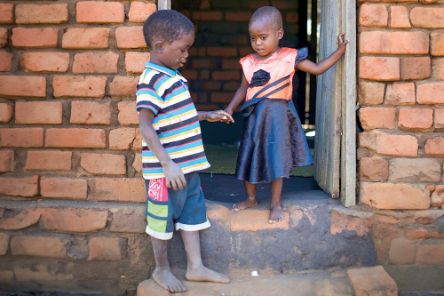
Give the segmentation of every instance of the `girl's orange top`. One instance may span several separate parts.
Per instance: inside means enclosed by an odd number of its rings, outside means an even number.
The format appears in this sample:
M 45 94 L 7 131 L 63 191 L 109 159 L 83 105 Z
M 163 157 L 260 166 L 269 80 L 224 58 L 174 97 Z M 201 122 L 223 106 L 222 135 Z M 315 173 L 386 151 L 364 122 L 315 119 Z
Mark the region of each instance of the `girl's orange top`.
M 278 99 L 291 100 L 293 87 L 292 86 L 293 77 L 296 70 L 295 67 L 298 55 L 298 50 L 291 48 L 280 48 L 280 49 L 264 60 L 257 58 L 254 54 L 250 54 L 244 57 L 240 60 L 240 64 L 242 65 L 243 73 L 250 86 L 247 91 L 246 101 L 251 100 L 260 90 L 265 88 L 271 84 L 276 83 L 273 85 L 261 93 L 259 93 L 259 97 L 265 97 L 268 99 Z M 269 73 L 269 80 L 265 84 L 258 86 L 252 86 L 252 79 L 255 72 L 260 71 L 260 69 L 263 75 L 264 71 Z M 305 48 L 300 50 L 306 51 Z M 306 53 L 304 53 L 306 59 Z

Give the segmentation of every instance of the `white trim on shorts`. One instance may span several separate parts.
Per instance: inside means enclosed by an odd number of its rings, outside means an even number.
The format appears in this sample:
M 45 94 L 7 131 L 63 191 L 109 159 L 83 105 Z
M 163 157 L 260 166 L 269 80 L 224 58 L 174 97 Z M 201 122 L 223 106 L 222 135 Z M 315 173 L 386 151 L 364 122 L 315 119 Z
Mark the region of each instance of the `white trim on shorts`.
M 194 225 L 183 224 L 181 223 L 176 223 L 175 226 L 176 230 L 193 231 L 197 231 L 209 228 L 211 225 L 209 221 L 208 220 L 203 223 Z
M 170 240 L 173 236 L 173 232 L 168 233 L 164 232 L 159 232 L 152 230 L 147 224 L 145 231 L 147 234 L 155 238 L 162 240 Z

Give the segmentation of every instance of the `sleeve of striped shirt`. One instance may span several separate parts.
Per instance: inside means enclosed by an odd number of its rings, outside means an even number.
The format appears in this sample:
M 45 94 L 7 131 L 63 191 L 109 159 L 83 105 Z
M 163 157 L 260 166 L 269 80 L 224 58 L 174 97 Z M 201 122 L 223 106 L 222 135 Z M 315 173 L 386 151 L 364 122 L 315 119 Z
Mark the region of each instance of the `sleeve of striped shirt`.
M 153 88 L 149 87 L 148 84 L 140 83 L 137 85 L 136 98 L 137 96 L 136 106 L 136 110 L 139 111 L 142 109 L 147 109 L 151 111 L 154 115 L 157 115 L 158 113 L 162 108 L 163 101 L 162 99 Z

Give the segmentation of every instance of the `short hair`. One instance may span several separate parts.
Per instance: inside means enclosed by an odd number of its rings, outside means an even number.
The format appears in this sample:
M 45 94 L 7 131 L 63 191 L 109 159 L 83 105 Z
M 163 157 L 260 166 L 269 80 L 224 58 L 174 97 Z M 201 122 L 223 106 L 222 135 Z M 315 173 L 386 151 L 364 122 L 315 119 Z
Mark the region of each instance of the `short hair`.
M 143 32 L 146 44 L 150 49 L 155 38 L 160 38 L 170 43 L 180 38 L 184 34 L 194 32 L 194 26 L 192 22 L 184 15 L 177 11 L 173 10 L 159 10 L 148 17 L 143 26 Z
M 250 24 L 260 19 L 267 19 L 277 25 L 278 29 L 279 29 L 283 28 L 283 24 L 282 17 L 280 11 L 276 8 L 272 6 L 263 6 L 254 11 L 250 19 Z

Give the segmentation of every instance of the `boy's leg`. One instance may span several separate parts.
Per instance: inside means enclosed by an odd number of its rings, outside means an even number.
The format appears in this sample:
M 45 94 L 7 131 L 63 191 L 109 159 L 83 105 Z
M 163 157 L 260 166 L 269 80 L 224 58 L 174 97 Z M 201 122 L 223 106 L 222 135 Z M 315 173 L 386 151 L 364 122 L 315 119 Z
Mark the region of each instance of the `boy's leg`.
M 183 292 L 187 290 L 186 286 L 172 274 L 169 264 L 167 249 L 167 240 L 162 240 L 151 237 L 152 244 L 155 262 L 156 265 L 152 275 L 153 280 L 162 287 L 172 293 Z
M 276 179 L 271 182 L 271 189 L 272 197 L 271 201 L 270 210 L 269 223 L 274 223 L 279 222 L 283 219 L 284 215 L 284 214 L 281 203 L 281 199 L 283 183 L 283 178 L 278 178 L 280 179 Z
M 221 283 L 227 283 L 231 280 L 225 275 L 212 270 L 204 266 L 202 262 L 200 244 L 199 231 L 187 231 L 181 230 L 181 233 L 184 244 L 187 257 L 187 270 L 185 276 L 187 280 L 192 281 L 203 281 Z
M 243 181 L 244 185 L 247 195 L 247 199 L 244 201 L 233 205 L 233 209 L 236 211 L 243 210 L 253 207 L 257 206 L 256 195 L 256 184 L 253 184 L 247 181 Z

